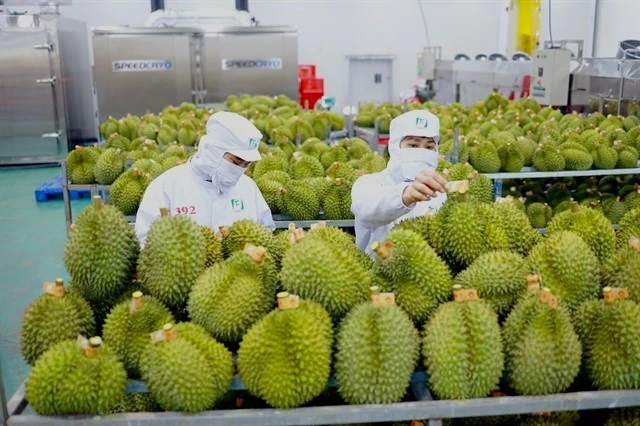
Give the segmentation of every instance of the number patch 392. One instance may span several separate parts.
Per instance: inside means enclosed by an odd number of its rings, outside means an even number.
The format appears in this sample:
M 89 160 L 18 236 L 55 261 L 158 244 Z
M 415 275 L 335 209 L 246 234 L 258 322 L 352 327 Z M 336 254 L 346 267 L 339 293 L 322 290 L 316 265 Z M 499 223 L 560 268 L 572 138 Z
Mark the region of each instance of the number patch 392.
M 188 206 L 176 207 L 175 210 L 177 215 L 192 215 L 196 214 L 196 207 L 192 205 L 193 206 Z

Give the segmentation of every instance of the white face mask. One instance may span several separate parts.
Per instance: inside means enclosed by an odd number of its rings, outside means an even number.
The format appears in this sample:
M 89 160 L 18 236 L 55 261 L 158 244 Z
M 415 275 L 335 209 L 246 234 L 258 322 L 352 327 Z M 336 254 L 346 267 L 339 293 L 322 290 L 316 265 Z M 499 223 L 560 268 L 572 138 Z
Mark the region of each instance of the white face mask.
M 400 162 L 402 177 L 406 182 L 412 182 L 419 173 L 424 170 L 428 170 L 435 171 L 438 165 L 439 159 L 439 152 L 430 150 L 423 148 L 402 148 L 399 150 L 400 158 Z
M 227 192 L 236 185 L 247 169 L 232 163 L 229 161 L 223 158 L 211 177 L 212 177 L 212 182 L 218 186 L 223 193 Z

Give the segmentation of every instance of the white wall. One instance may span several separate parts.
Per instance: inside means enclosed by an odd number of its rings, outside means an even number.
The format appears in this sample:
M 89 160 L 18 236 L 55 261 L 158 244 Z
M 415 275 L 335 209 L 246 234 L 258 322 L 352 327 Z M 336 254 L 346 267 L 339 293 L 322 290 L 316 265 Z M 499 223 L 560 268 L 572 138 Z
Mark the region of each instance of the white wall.
M 636 0 L 598 0 L 598 13 L 596 21 L 596 38 L 594 56 L 601 57 L 615 57 L 617 53 L 617 47 L 620 41 L 628 39 L 640 39 L 640 1 Z
M 319 76 L 325 79 L 325 92 L 342 100 L 347 97 L 348 65 L 345 54 L 395 54 L 393 74 L 393 93 L 397 94 L 415 84 L 416 53 L 427 45 L 418 0 L 249 0 L 250 12 L 264 25 L 288 25 L 297 27 L 299 35 L 299 63 L 316 63 Z M 431 45 L 443 46 L 443 58 L 448 59 L 461 52 L 469 54 L 503 52 L 506 48 L 505 0 L 422 0 L 427 22 Z M 585 55 L 606 56 L 615 56 L 617 41 L 627 38 L 640 38 L 640 0 L 551 0 L 553 39 L 585 39 Z M 89 27 L 112 25 L 142 26 L 150 11 L 150 0 L 73 0 L 73 5 L 60 7 L 64 16 L 86 21 Z M 165 0 L 165 7 L 169 9 L 198 10 L 212 7 L 234 8 L 235 0 Z M 548 0 L 542 0 L 541 41 L 548 39 Z M 11 10 L 35 10 L 30 8 L 12 6 Z M 597 22 L 597 40 L 593 43 L 594 26 Z M 594 17 L 598 1 L 598 18 Z

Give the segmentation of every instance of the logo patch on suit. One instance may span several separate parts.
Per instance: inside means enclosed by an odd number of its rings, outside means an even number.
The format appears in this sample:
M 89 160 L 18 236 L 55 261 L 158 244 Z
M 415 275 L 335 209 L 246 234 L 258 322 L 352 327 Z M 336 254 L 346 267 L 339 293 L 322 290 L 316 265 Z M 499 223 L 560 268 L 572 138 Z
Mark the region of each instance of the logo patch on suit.
M 426 119 L 418 117 L 417 119 L 416 117 L 416 123 L 415 121 L 416 128 L 427 128 L 428 124 L 428 122 Z
M 243 212 L 245 209 L 244 203 L 243 200 L 239 199 L 232 199 L 231 202 L 232 208 L 235 213 Z
M 249 138 L 248 144 L 249 144 L 250 149 L 254 149 L 258 147 L 259 141 L 257 138 Z

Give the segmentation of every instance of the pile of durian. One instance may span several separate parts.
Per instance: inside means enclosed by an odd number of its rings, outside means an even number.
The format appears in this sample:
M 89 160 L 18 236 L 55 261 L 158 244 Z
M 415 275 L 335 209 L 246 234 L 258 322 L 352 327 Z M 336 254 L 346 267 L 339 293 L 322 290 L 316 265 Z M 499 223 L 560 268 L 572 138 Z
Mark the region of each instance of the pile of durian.
M 533 98 L 524 98 L 511 102 L 494 91 L 484 101 L 480 101 L 468 108 L 458 103 L 439 105 L 434 102 L 406 104 L 406 110 L 426 109 L 440 117 L 442 139 L 439 148 L 442 154 L 453 155 L 453 128 L 459 129 L 458 162 L 469 162 L 480 173 L 519 172 L 525 167 L 533 167 L 533 171 L 549 171 L 632 168 L 638 167 L 640 144 L 640 114 L 623 117 L 610 114 L 606 116 L 597 112 L 585 116 L 575 113 L 563 115 L 560 111 L 548 107 L 542 108 Z M 360 110 L 355 119 L 356 126 L 372 127 L 377 118 L 380 133 L 388 133 L 390 121 L 402 113 L 404 107 L 388 103 L 375 107 L 370 103 L 360 105 Z
M 243 220 L 214 231 L 182 216 L 169 216 L 166 208 L 152 224 L 143 249 L 120 211 L 97 198 L 78 217 L 69 234 L 63 257 L 71 279 L 67 286 L 60 280 L 44 286 L 44 293 L 29 306 L 22 321 L 21 348 L 25 358 L 33 367 L 26 383 L 26 397 L 37 413 L 50 415 L 111 413 L 162 410 L 196 412 L 233 405 L 234 393 L 228 389 L 236 377 L 247 387 L 241 399 L 254 407 L 291 408 L 329 400 L 336 404 L 388 404 L 411 399 L 407 390 L 415 370 L 426 370 L 430 392 L 438 399 L 463 399 L 507 395 L 541 395 L 591 389 L 640 389 L 640 208 L 629 211 L 620 222 L 617 232 L 601 211 L 574 204 L 553 218 L 544 237 L 533 229 L 526 214 L 510 199 L 491 200 L 491 185 L 481 176 L 472 173 L 468 181 L 462 165 L 446 173 L 460 183 L 451 185 L 448 200 L 438 214 L 404 220 L 373 246 L 373 260 L 356 248 L 351 235 L 320 222 L 307 232 L 294 226 L 275 234 L 253 221 Z M 149 393 L 125 394 L 127 378 L 143 380 Z M 531 424 L 541 417 L 520 416 L 509 424 Z M 559 420 L 574 413 L 551 416 Z
M 385 157 L 373 151 L 367 142 L 358 138 L 345 138 L 329 145 L 317 138 L 309 138 L 297 148 L 291 141 L 281 141 L 270 147 L 263 143 L 259 146 L 263 159 L 252 164 L 246 173 L 253 178 L 273 213 L 289 214 L 294 220 L 316 220 L 322 215 L 325 219 L 332 220 L 354 219 L 351 210 L 351 188 L 356 179 L 363 174 L 379 172 L 385 169 L 387 161 Z
M 514 197 L 520 201 L 535 228 L 545 228 L 555 215 L 569 209 L 571 200 L 575 200 L 583 206 L 600 210 L 613 224 L 617 224 L 627 212 L 640 207 L 640 175 L 635 175 L 574 178 L 541 179 L 529 180 L 505 180 L 502 189 L 502 195 Z

